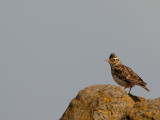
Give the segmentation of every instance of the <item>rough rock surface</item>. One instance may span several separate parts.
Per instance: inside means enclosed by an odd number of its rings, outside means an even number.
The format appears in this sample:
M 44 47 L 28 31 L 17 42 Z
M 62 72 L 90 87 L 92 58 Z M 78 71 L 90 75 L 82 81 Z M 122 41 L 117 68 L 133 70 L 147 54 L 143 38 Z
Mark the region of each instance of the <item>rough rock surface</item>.
M 72 100 L 67 109 L 63 115 L 60 119 L 61 120 L 160 120 L 160 98 L 146 100 L 145 98 L 134 96 L 130 94 L 129 94 L 121 87 L 116 86 L 112 85 L 94 85 L 89 87 L 88 87 L 80 91 L 76 97 Z

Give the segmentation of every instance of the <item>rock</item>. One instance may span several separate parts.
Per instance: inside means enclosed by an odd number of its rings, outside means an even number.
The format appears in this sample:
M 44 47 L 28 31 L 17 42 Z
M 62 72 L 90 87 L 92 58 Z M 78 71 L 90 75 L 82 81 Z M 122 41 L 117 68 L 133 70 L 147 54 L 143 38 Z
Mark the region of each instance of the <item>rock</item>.
M 95 85 L 88 87 L 80 91 L 76 97 L 72 100 L 67 109 L 63 115 L 60 119 L 61 120 L 141 120 L 160 120 L 160 98 L 146 100 L 145 98 L 141 97 L 133 96 L 132 94 L 128 94 L 122 87 L 111 85 Z

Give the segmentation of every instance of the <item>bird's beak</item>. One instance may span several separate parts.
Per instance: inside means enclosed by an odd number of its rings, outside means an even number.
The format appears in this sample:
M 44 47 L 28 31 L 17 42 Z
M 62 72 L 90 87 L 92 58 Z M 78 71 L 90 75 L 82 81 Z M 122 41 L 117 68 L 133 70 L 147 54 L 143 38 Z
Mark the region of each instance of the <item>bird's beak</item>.
M 108 62 L 110 61 L 108 60 L 104 60 Z

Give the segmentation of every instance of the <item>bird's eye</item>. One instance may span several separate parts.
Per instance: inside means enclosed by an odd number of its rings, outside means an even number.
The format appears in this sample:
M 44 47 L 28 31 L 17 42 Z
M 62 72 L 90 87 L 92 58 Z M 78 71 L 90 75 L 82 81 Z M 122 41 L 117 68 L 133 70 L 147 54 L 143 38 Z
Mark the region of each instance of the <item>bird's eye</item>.
M 112 60 L 115 61 L 115 59 Z

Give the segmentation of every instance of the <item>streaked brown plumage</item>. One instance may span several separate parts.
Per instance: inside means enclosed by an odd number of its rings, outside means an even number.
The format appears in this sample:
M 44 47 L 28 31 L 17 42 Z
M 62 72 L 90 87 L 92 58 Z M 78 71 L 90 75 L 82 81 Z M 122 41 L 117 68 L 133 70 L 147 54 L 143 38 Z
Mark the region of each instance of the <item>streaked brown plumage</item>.
M 118 84 L 126 88 L 130 88 L 129 92 L 129 94 L 131 90 L 134 85 L 137 85 L 142 87 L 149 92 L 150 90 L 145 86 L 148 85 L 144 82 L 143 81 L 132 69 L 122 64 L 119 58 L 118 58 L 113 52 L 110 56 L 109 60 L 105 60 L 108 62 L 109 62 L 109 63 L 111 67 L 111 71 L 113 78 L 117 84 Z

